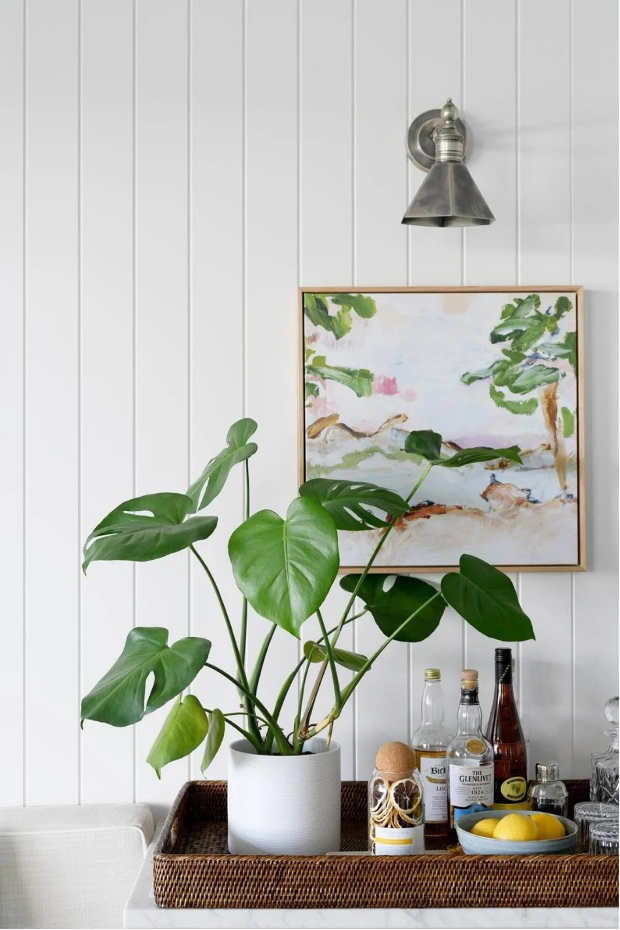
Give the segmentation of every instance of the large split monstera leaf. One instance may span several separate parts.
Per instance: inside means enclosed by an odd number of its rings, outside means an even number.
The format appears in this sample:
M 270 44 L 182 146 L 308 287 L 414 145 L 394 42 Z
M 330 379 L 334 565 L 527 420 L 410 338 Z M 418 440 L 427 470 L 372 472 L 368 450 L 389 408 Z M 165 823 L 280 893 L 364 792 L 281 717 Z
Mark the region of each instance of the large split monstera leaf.
M 302 497 L 317 500 L 333 518 L 339 530 L 358 531 L 384 527 L 388 522 L 373 512 L 377 510 L 393 517 L 400 517 L 410 508 L 406 501 L 395 492 L 370 483 L 318 478 L 307 481 L 300 487 L 299 492 Z
M 129 632 L 123 651 L 112 667 L 82 701 L 81 710 L 82 719 L 96 720 L 120 727 L 134 724 L 147 714 L 162 706 L 182 692 L 194 679 L 207 660 L 211 646 L 208 640 L 198 637 L 186 637 L 168 647 L 168 630 L 157 627 L 137 627 Z M 153 673 L 154 680 L 147 699 L 145 694 L 147 678 Z
M 198 479 L 190 487 L 186 493 L 193 503 L 193 512 L 200 510 L 212 502 L 221 491 L 232 469 L 235 465 L 247 460 L 258 450 L 256 443 L 248 441 L 258 428 L 254 419 L 244 418 L 231 425 L 226 438 L 227 446 L 209 462 Z
M 89 535 L 85 544 L 83 566 L 84 572 L 91 562 L 101 560 L 151 561 L 181 550 L 211 535 L 217 526 L 217 517 L 187 517 L 193 510 L 193 502 L 187 495 L 165 492 L 143 496 L 124 502 L 108 514 Z

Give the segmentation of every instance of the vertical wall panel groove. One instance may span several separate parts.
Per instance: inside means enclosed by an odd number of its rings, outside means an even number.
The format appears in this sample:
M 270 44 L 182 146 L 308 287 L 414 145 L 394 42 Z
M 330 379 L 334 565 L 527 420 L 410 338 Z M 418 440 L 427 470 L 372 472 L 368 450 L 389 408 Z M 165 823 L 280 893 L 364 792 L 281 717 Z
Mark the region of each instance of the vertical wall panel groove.
M 517 248 L 520 283 L 571 282 L 570 244 L 571 232 L 570 184 L 570 7 L 562 0 L 551 0 L 543 6 L 522 0 L 520 7 L 520 26 L 524 38 L 517 47 L 520 54 L 517 121 L 519 129 L 517 136 L 518 176 L 521 180 L 517 190 Z M 529 737 L 528 762 L 531 777 L 536 761 L 548 757 L 558 761 L 561 772 L 572 771 L 571 745 L 565 734 L 571 729 L 571 644 L 571 575 L 566 573 L 522 573 L 520 577 L 521 601 L 533 622 L 538 640 L 521 645 L 522 664 L 519 681 L 524 690 L 520 709 L 524 728 Z M 553 100 L 553 119 L 549 119 L 549 100 Z M 541 142 L 540 129 L 545 128 L 544 146 Z M 554 57 L 547 55 L 551 45 L 555 48 Z M 543 706 L 548 710 L 544 715 L 539 712 Z
M 78 75 L 78 0 L 60 0 L 52 6 L 42 0 L 30 0 L 27 7 L 28 54 L 27 65 L 28 98 L 27 221 L 26 436 L 27 464 L 26 470 L 27 646 L 27 787 L 26 800 L 29 804 L 75 802 L 78 798 L 78 680 L 76 656 L 78 616 L 76 529 L 78 517 L 77 483 L 78 441 L 78 197 L 78 132 L 77 109 Z M 54 759 L 54 779 L 48 779 L 48 766 L 40 761 Z M 61 674 L 49 656 L 59 656 Z
M 189 207 L 192 233 L 190 243 L 191 334 L 191 480 L 196 479 L 212 456 L 224 447 L 228 427 L 244 414 L 244 289 L 240 268 L 243 264 L 243 0 L 218 0 L 209 4 L 191 0 L 191 134 L 192 194 Z M 205 512 L 217 514 L 219 521 L 214 537 L 197 546 L 216 578 L 234 623 L 238 627 L 240 597 L 233 579 L 226 549 L 227 538 L 243 519 L 243 473 L 241 464 L 233 470 L 222 492 Z M 205 636 L 212 641 L 211 661 L 233 674 L 236 669 L 216 598 L 201 567 L 194 563 L 191 575 L 192 635 Z M 224 711 L 234 711 L 240 701 L 234 688 L 210 670 L 201 674 L 192 689 L 207 707 L 219 707 Z M 222 750 L 208 771 L 208 778 L 226 778 L 226 752 Z M 193 760 L 192 777 L 199 778 L 200 749 Z M 235 739 L 238 735 L 230 729 L 226 737 Z
M 289 0 L 265 0 L 260 4 L 246 3 L 246 94 L 246 257 L 245 271 L 247 338 L 246 378 L 248 414 L 258 422 L 257 442 L 260 449 L 251 462 L 253 511 L 268 507 L 283 516 L 297 489 L 297 331 L 296 308 L 297 268 L 297 7 Z M 285 675 L 296 666 L 297 640 L 282 630 L 276 630 L 262 680 L 261 699 L 272 708 Z M 248 654 L 255 655 L 270 627 L 269 622 L 250 611 L 248 626 Z M 295 713 L 294 688 L 282 714 L 282 721 L 292 721 Z
M 589 752 L 605 748 L 603 703 L 617 691 L 618 658 L 618 447 L 616 429 L 618 422 L 618 183 L 616 94 L 618 85 L 618 5 L 612 0 L 600 0 L 595 4 L 574 0 L 573 47 L 574 229 L 574 280 L 585 286 L 585 413 L 588 571 L 575 575 L 574 689 L 574 771 L 581 777 L 589 772 Z
M 82 7 L 81 176 L 81 378 L 81 522 L 75 570 L 80 571 L 79 546 L 107 512 L 132 495 L 134 418 L 133 408 L 133 9 L 123 0 L 85 0 Z M 133 574 L 131 564 L 93 563 L 81 585 L 82 626 L 81 691 L 87 693 L 119 655 L 133 620 Z M 81 740 L 82 770 L 81 800 L 131 801 L 133 794 L 132 729 L 116 730 L 91 721 L 85 724 Z
M 188 286 L 187 273 L 187 51 L 187 7 L 172 0 L 138 0 L 136 27 L 136 359 L 136 478 L 138 495 L 165 490 L 185 492 L 188 472 L 187 319 Z M 181 552 L 161 560 L 136 566 L 137 601 L 136 624 L 168 628 L 171 642 L 188 634 L 188 553 Z M 167 800 L 177 784 L 186 779 L 190 770 L 186 759 L 165 766 L 160 783 L 144 760 L 170 708 L 163 708 L 147 716 L 136 729 L 138 798 L 147 801 Z
M 407 55 L 409 64 L 408 109 L 402 131 L 402 144 L 404 148 L 408 126 L 421 112 L 442 107 L 448 97 L 452 97 L 458 108 L 464 108 L 462 0 L 446 0 L 441 4 L 433 4 L 424 8 L 410 0 L 408 6 L 410 26 Z M 410 696 L 411 732 L 416 731 L 420 720 L 420 706 L 425 667 L 440 667 L 446 710 L 446 725 L 453 730 L 460 692 L 460 671 L 463 666 L 465 623 L 448 607 L 438 628 L 428 640 L 410 647 Z M 407 228 L 409 247 L 407 267 L 407 284 L 415 286 L 457 285 L 462 283 L 462 263 L 463 231 L 458 228 L 427 228 L 411 226 Z M 427 175 L 408 160 L 408 200 L 402 206 L 401 215 Z M 434 42 L 419 42 L 420 34 L 441 35 L 442 60 L 441 67 L 437 67 L 437 47 Z M 421 576 L 434 586 L 439 583 L 440 577 L 436 575 Z
M 354 191 L 355 187 L 354 144 L 354 8 L 351 3 L 333 4 L 326 0 L 300 0 L 300 126 L 299 143 L 302 160 L 299 183 L 301 244 L 299 284 L 305 286 L 332 284 L 346 286 L 355 279 Z M 354 777 L 354 755 L 353 700 L 345 708 L 334 729 L 334 738 L 342 745 L 342 778 Z M 329 629 L 337 624 L 349 598 L 336 581 L 326 601 L 322 612 Z M 331 683 L 326 675 L 315 714 L 320 720 L 334 703 Z M 344 649 L 354 649 L 354 638 L 351 627 L 346 627 L 338 641 Z M 318 624 L 313 617 L 304 627 L 304 639 L 315 639 L 319 634 Z M 339 669 L 339 680 L 344 687 L 353 677 L 345 670 Z M 310 673 L 305 697 L 315 677 Z M 315 50 L 321 46 L 324 55 L 317 56 Z M 325 60 L 332 64 L 325 69 Z
M 403 182 L 403 128 L 406 105 L 406 0 L 389 0 L 379 6 L 371 0 L 356 0 L 355 32 L 354 151 L 356 182 L 354 202 L 355 262 L 355 285 L 405 284 L 407 279 L 407 231 L 399 221 L 405 209 Z M 367 778 L 374 767 L 376 751 L 387 740 L 408 741 L 410 728 L 410 714 L 408 696 L 409 650 L 406 644 L 392 643 L 373 665 L 372 673 L 365 677 L 357 689 L 356 765 L 359 779 Z M 372 655 L 385 639 L 368 614 L 357 623 L 356 647 L 364 655 Z
M 21 0 L 12 0 L 0 6 L 0 111 L 3 129 L 0 138 L 0 225 L 0 290 L 3 296 L 3 334 L 0 343 L 0 394 L 4 400 L 0 408 L 0 433 L 2 437 L 2 455 L 0 459 L 0 484 L 3 489 L 3 521 L 11 528 L 10 537 L 3 540 L 1 558 L 3 573 L 0 588 L 0 616 L 4 618 L 3 643 L 5 655 L 10 657 L 0 677 L 0 702 L 5 709 L 12 708 L 3 715 L 4 756 L 12 763 L 3 767 L 2 790 L 5 804 L 21 805 L 24 801 L 24 694 L 24 534 L 24 383 L 25 367 L 24 348 L 24 227 L 25 93 L 24 82 L 25 48 L 24 12 Z

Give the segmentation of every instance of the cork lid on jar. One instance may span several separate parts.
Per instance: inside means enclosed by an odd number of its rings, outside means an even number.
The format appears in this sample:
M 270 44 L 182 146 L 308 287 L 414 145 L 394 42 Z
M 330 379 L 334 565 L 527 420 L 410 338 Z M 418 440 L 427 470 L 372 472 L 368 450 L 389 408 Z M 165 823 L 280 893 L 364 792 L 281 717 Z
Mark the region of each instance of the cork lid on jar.
M 408 745 L 398 741 L 385 743 L 378 751 L 376 757 L 376 770 L 389 781 L 397 780 L 407 776 L 416 768 L 416 754 Z
M 462 686 L 469 689 L 473 689 L 478 687 L 478 681 L 479 675 L 478 670 L 472 669 L 463 669 L 461 673 L 461 680 Z

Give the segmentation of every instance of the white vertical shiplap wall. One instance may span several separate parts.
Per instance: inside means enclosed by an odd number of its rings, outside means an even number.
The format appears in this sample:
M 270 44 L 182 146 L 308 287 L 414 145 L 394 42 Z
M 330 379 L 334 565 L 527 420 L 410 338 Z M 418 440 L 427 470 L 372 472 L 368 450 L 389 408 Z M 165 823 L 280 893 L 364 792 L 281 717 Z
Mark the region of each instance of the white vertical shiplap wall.
M 151 565 L 96 565 L 81 579 L 80 544 L 97 520 L 132 494 L 184 489 L 223 442 L 229 423 L 245 414 L 260 421 L 252 505 L 284 511 L 297 485 L 297 285 L 578 283 L 585 286 L 588 571 L 579 575 L 522 573 L 514 578 L 539 638 L 521 646 L 518 691 L 533 764 L 540 755 L 557 757 L 566 776 L 587 776 L 590 751 L 604 745 L 602 704 L 617 688 L 617 441 L 617 313 L 616 5 L 614 0 L 446 0 L 440 5 L 407 0 L 56 0 L 5 0 L 0 6 L 0 278 L 4 331 L 0 346 L 3 518 L 0 602 L 6 660 L 1 680 L 3 763 L 0 785 L 4 804 L 141 800 L 166 803 L 187 776 L 198 777 L 197 760 L 175 762 L 158 783 L 144 759 L 165 710 L 127 732 L 92 724 L 79 731 L 79 697 L 114 660 L 132 623 L 166 625 L 174 639 L 190 632 L 212 638 L 214 658 L 231 669 L 208 581 L 182 554 Z M 343 747 L 343 777 L 366 778 L 377 744 L 387 738 L 407 739 L 417 724 L 421 671 L 429 663 L 443 666 L 448 712 L 452 716 L 463 662 L 480 666 L 485 702 L 490 698 L 493 645 L 448 613 L 436 634 L 424 644 L 388 649 L 345 712 L 335 735 Z M 470 167 L 498 220 L 488 229 L 404 229 L 399 219 L 423 176 L 404 157 L 405 130 L 417 112 L 441 105 L 448 94 L 460 106 L 471 134 Z M 237 597 L 222 543 L 243 516 L 243 475 L 236 474 L 217 503 L 219 534 L 203 546 L 227 599 Z M 296 643 L 278 630 L 263 686 L 268 703 L 299 653 Z M 232 690 L 205 673 L 195 687 L 210 705 L 238 700 Z M 377 640 L 371 624 L 363 623 L 342 642 L 363 652 Z M 255 650 L 269 627 L 252 615 L 249 644 Z M 325 609 L 328 619 L 344 601 L 336 585 Z M 223 754 L 210 772 L 225 778 Z

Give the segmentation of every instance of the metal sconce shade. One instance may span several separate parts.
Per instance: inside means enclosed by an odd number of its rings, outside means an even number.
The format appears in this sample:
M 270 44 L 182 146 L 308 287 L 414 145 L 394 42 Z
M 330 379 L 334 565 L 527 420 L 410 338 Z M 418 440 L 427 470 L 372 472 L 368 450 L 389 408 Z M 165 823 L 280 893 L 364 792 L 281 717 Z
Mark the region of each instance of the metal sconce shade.
M 435 163 L 404 215 L 402 223 L 423 226 L 470 226 L 489 225 L 495 219 L 467 167 L 461 163 Z
M 472 226 L 489 225 L 495 218 L 463 162 L 466 146 L 466 128 L 458 118 L 458 110 L 449 98 L 442 110 L 431 110 L 420 115 L 411 125 L 408 135 L 408 146 L 410 157 L 419 168 L 429 172 L 403 217 L 402 224 L 425 226 Z

